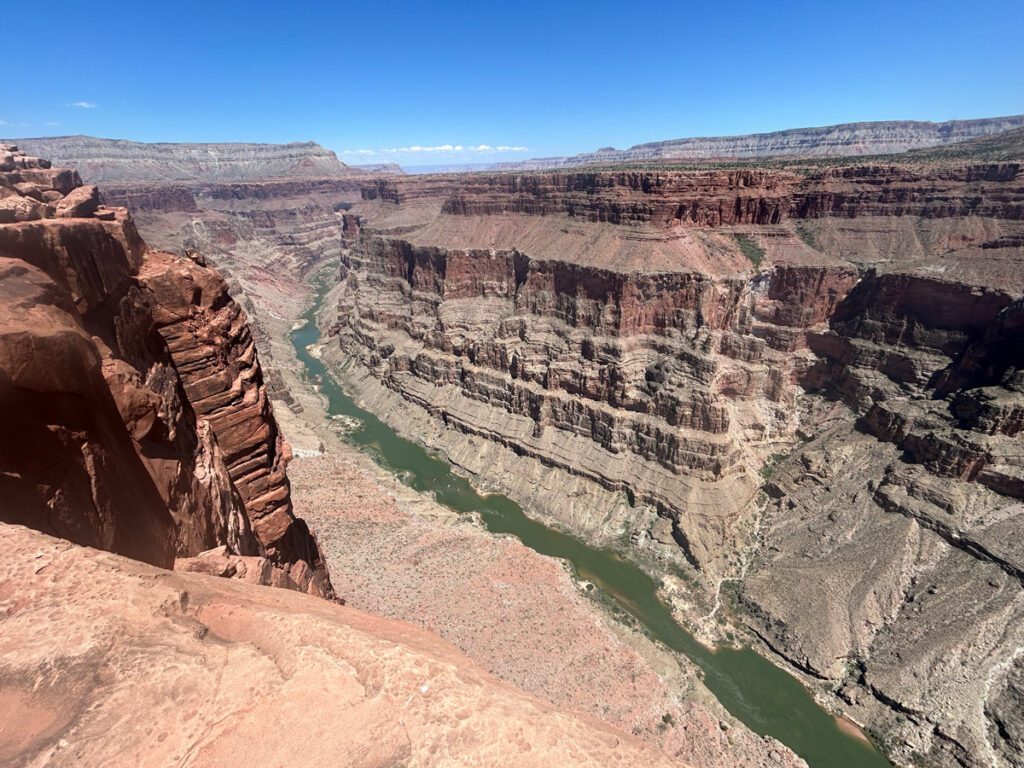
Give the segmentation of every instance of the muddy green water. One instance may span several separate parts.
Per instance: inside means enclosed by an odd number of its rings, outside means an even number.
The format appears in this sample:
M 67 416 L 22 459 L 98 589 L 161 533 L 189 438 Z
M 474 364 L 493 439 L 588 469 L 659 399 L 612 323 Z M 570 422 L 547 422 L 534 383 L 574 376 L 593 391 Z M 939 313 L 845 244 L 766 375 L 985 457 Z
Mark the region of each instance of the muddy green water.
M 402 438 L 371 413 L 360 408 L 305 348 L 319 339 L 314 316 L 323 298 L 322 289 L 314 306 L 304 316 L 306 325 L 292 334 L 297 354 L 310 376 L 319 375 L 323 380 L 321 391 L 328 399 L 330 413 L 354 418 L 361 424 L 347 435 L 351 443 L 371 453 L 380 465 L 399 476 L 407 485 L 458 512 L 478 512 L 490 532 L 513 534 L 537 553 L 569 560 L 579 577 L 594 583 L 621 609 L 629 613 L 650 635 L 675 651 L 685 654 L 703 670 L 705 684 L 732 715 L 760 735 L 772 735 L 803 757 L 811 768 L 891 768 L 889 762 L 871 745 L 840 730 L 834 718 L 819 707 L 798 680 L 750 649 L 722 648 L 711 650 L 697 642 L 674 618 L 658 596 L 655 581 L 636 566 L 607 550 L 593 549 L 572 536 L 546 526 L 526 516 L 520 506 L 503 495 L 478 495 L 467 479 L 453 473 L 449 464 L 419 445 Z

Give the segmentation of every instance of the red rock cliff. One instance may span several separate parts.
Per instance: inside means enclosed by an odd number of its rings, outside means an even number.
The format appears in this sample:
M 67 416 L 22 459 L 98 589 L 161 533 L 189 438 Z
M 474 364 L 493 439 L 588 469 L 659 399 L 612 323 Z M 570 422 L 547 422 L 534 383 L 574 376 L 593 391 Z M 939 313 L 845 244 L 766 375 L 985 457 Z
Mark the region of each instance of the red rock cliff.
M 2 519 L 164 566 L 217 546 L 242 556 L 265 556 L 279 573 L 272 581 L 329 597 L 333 593 L 314 538 L 292 513 L 284 465 L 288 455 L 268 405 L 259 366 L 242 313 L 215 272 L 192 261 L 167 254 L 148 254 L 126 210 L 100 207 L 95 188 L 81 187 L 77 175 L 6 147 L 0 148 L 0 207 L 7 222 L 0 227 L 3 302 L 0 377 L 4 434 L 21 436 L 19 441 L 5 440 L 0 458 L 8 501 L 0 509 Z M 190 331 L 167 343 L 169 305 Z M 215 306 L 201 304 L 204 294 L 190 290 L 198 281 Z M 172 281 L 187 280 L 191 288 L 176 294 Z M 239 394 L 216 398 L 218 384 Z M 261 454 L 251 443 L 262 439 L 267 447 Z M 209 342 L 216 352 L 204 358 Z

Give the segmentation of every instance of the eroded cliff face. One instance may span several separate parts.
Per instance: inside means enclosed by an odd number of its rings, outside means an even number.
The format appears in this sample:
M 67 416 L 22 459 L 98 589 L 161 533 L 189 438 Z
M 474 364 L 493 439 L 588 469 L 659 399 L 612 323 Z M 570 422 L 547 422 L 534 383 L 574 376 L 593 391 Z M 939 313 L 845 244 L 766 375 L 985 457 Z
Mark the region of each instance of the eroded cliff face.
M 21 523 L 52 534 L 164 566 L 220 545 L 236 555 L 266 557 L 278 583 L 327 597 L 333 593 L 315 541 L 291 512 L 284 466 L 288 454 L 278 435 L 244 317 L 216 273 L 186 258 L 148 252 L 126 210 L 100 206 L 96 187 L 82 187 L 76 172 L 56 169 L 7 146 L 0 148 L 0 192 L 8 221 L 0 226 L 0 255 L 3 259 L 4 323 L 3 361 L 5 434 L 25 438 L 4 441 L 4 485 L 10 489 L 2 508 L 4 521 Z M 190 290 L 176 295 L 167 285 L 168 274 L 189 280 Z M 188 334 L 167 332 L 175 324 L 187 324 Z
M 691 591 L 677 605 L 692 621 L 714 617 L 722 579 L 738 580 L 738 619 L 803 672 L 824 679 L 850 713 L 882 735 L 896 759 L 909 761 L 915 752 L 943 764 L 1012 765 L 1022 746 L 1012 709 L 1023 603 L 1016 539 L 1022 523 L 1021 352 L 1024 175 L 1019 163 L 958 162 L 752 172 L 601 172 L 404 179 L 369 184 L 345 220 L 346 237 L 333 356 L 364 401 L 492 486 L 600 544 L 623 545 L 647 564 L 690 561 L 708 597 Z
M 687 138 L 636 145 L 626 150 L 603 148 L 594 152 L 565 157 L 536 158 L 521 162 L 497 164 L 495 168 L 505 170 L 531 170 L 569 167 L 592 164 L 617 164 L 642 161 L 697 160 L 791 156 L 847 156 L 888 154 L 929 147 L 942 146 L 1003 132 L 1024 126 L 1024 115 L 971 120 L 957 120 L 940 123 L 913 121 L 879 121 L 793 129 L 768 133 L 735 136 Z
M 249 520 L 263 550 L 273 562 L 287 564 L 292 579 L 304 586 L 319 580 L 327 582 L 319 550 L 303 520 L 294 517 L 285 467 L 291 453 L 275 422 L 255 347 L 243 310 L 231 299 L 224 281 L 215 272 L 192 261 L 163 254 L 152 254 L 139 269 L 138 278 L 151 294 L 153 320 L 175 364 L 185 394 L 198 417 L 206 421 L 223 447 L 224 463 L 244 505 Z
M 13 140 L 26 151 L 48 158 L 59 165 L 75 168 L 88 182 L 99 183 L 162 179 L 189 179 L 205 181 L 260 179 L 279 177 L 320 177 L 343 175 L 347 169 L 334 153 L 312 142 L 281 144 L 229 143 L 146 143 L 115 139 L 78 136 L 20 139 Z
M 751 292 L 742 280 L 718 280 L 696 273 L 630 275 L 551 260 L 536 260 L 518 251 L 450 250 L 364 234 L 346 261 L 346 286 L 339 298 L 341 343 L 381 380 L 463 433 L 483 436 L 510 449 L 653 506 L 676 522 L 675 534 L 693 562 L 707 567 L 735 535 L 721 510 L 742 507 L 758 486 L 741 447 L 750 441 L 767 442 L 788 434 L 786 407 L 791 406 L 795 389 L 781 368 L 773 370 L 769 362 L 782 357 L 761 339 L 743 339 L 753 323 Z M 759 396 L 764 413 L 754 413 L 745 401 Z

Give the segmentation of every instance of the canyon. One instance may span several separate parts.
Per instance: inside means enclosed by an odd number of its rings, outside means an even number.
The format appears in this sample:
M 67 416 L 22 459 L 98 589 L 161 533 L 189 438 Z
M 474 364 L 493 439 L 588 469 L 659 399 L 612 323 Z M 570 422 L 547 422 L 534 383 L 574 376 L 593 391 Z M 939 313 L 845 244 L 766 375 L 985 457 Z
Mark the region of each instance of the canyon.
M 1019 706 L 1022 596 L 1017 531 L 1024 511 L 1021 358 L 1024 133 L 1018 130 L 999 136 L 999 162 L 991 141 L 962 144 L 953 156 L 927 150 L 877 161 L 693 170 L 611 169 L 373 180 L 363 185 L 362 200 L 344 215 L 346 240 L 328 358 L 369 409 L 446 456 L 480 487 L 504 493 L 547 520 L 602 546 L 617 548 L 662 578 L 680 616 L 711 639 L 732 631 L 748 635 L 801 673 L 822 696 L 874 732 L 895 759 L 951 765 L 1016 765 L 1021 753 Z
M 330 414 L 320 380 L 307 378 L 288 337 L 312 302 L 314 277 L 328 289 L 312 351 L 363 407 L 442 457 L 480 491 L 514 498 L 534 518 L 607 549 L 647 571 L 676 618 L 706 643 L 744 641 L 799 676 L 827 710 L 858 722 L 901 765 L 1019 766 L 1024 759 L 1021 513 L 1024 512 L 1024 130 L 1018 117 L 956 124 L 870 124 L 640 147 L 643 157 L 610 153 L 582 160 L 612 167 L 400 177 L 394 168 L 352 169 L 313 145 L 139 145 L 83 137 L 25 142 L 33 153 L 74 159 L 89 186 L 45 162 L 4 147 L 1 252 L 5 434 L 25 434 L 33 448 L 5 446 L 2 527 L 13 559 L 1 585 L 4 624 L 27 633 L 35 614 L 67 599 L 73 585 L 102 601 L 99 590 L 124 590 L 137 614 L 129 646 L 150 654 L 160 632 L 173 631 L 184 658 L 209 634 L 229 657 L 278 624 L 273 647 L 257 646 L 252 669 L 268 659 L 286 672 L 260 678 L 277 703 L 260 706 L 293 712 L 296 657 L 316 658 L 335 674 L 343 702 L 316 699 L 344 719 L 379 729 L 382 749 L 438 755 L 437 732 L 460 734 L 446 764 L 488 760 L 488 738 L 525 729 L 506 755 L 517 764 L 522 743 L 555 745 L 599 763 L 659 764 L 659 759 L 696 766 L 802 764 L 723 710 L 685 659 L 619 619 L 587 591 L 576 572 L 417 493 L 349 444 L 350 423 Z M 51 722 L 42 716 L 0 747 L 26 756 L 57 749 L 70 724 L 87 733 L 87 710 L 69 703 Z M 441 694 L 452 706 L 416 703 L 409 748 L 379 718 L 443 663 Z M 696 168 L 649 166 L 691 151 L 704 158 L 761 154 L 838 155 L 910 150 L 980 136 L 947 146 L 882 157 L 708 163 Z M 399 643 L 396 666 L 372 673 L 389 682 L 376 688 L 361 669 L 377 643 Z M 202 579 L 203 573 L 346 601 L 346 607 L 285 591 Z M 6 669 L 24 681 L 39 671 L 29 651 Z M 32 583 L 41 597 L 28 605 L 2 584 Z M 467 721 L 464 702 L 484 696 L 495 706 Z M 78 473 L 57 480 L 46 473 L 56 461 Z M 9 685 L 0 695 L 22 702 L 25 686 Z M 352 755 L 325 734 L 311 743 Z M 73 686 L 73 675 L 54 681 L 53 697 Z M 275 740 L 274 755 L 306 746 Z M 63 564 L 31 573 L 33 558 Z M 169 575 L 118 556 L 180 571 Z M 566 752 L 533 753 L 541 765 Z M 182 685 L 203 686 L 195 667 Z M 92 553 L 51 536 L 115 554 Z M 125 663 L 108 653 L 101 669 Z
M 453 576 L 432 586 L 457 591 L 429 609 L 379 590 L 424 553 L 385 553 L 399 524 L 447 539 L 454 516 L 408 492 L 338 438 L 316 390 L 301 380 L 283 345 L 310 292 L 303 269 L 311 248 L 280 225 L 267 228 L 281 239 L 260 249 L 259 234 L 243 224 L 234 254 L 253 253 L 240 273 L 256 297 L 282 309 L 261 314 L 269 331 L 251 324 L 222 277 L 190 246 L 173 253 L 153 250 L 139 236 L 133 216 L 70 172 L 5 145 L 0 253 L 4 253 L 4 434 L 20 437 L 3 445 L 5 571 L 0 583 L 2 702 L 6 725 L 0 736 L 0 753 L 8 764 L 90 765 L 113 760 L 223 762 L 225 749 L 258 765 L 319 754 L 374 766 L 404 759 L 434 764 L 545 765 L 573 759 L 587 764 L 797 766 L 803 763 L 774 739 L 759 737 L 727 714 L 702 687 L 695 673 L 583 597 L 564 565 L 470 527 L 451 543 L 478 553 L 480 579 L 531 581 L 542 601 L 522 600 L 496 613 L 468 600 L 477 588 Z M 460 628 L 469 659 L 430 632 L 377 617 L 385 612 L 439 630 Z M 301 480 L 301 505 L 329 535 L 322 545 L 296 515 L 287 463 Z M 267 729 L 291 711 L 299 724 L 315 709 L 338 728 Z M 386 567 L 359 585 L 339 551 Z M 384 509 L 392 522 L 368 536 L 359 521 Z M 545 646 L 545 636 L 576 626 L 558 649 Z M 344 493 L 322 480 L 332 471 L 348 475 Z M 287 206 L 293 188 L 276 186 L 273 205 Z M 271 280 L 256 257 L 280 257 Z M 355 525 L 359 547 L 348 544 L 339 526 Z M 373 609 L 376 616 L 335 605 L 342 599 Z M 149 701 L 151 717 L 136 716 L 139 695 Z M 341 565 L 339 583 L 328 574 L 328 561 Z M 495 636 L 496 615 L 509 635 Z M 617 663 L 605 671 L 594 654 Z M 221 213 L 195 210 L 198 221 Z M 331 680 L 311 687 L 310 674 Z

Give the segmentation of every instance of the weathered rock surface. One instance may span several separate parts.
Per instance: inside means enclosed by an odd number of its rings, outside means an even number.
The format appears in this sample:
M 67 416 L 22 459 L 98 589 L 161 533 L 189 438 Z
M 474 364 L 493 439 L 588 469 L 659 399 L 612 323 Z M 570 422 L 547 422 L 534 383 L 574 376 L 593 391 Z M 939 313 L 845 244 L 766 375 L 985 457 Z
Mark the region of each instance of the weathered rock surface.
M 606 148 L 594 152 L 565 157 L 537 158 L 519 162 L 497 164 L 494 169 L 509 170 L 535 170 L 593 164 L 674 160 L 701 160 L 727 158 L 753 158 L 775 156 L 847 156 L 897 153 L 927 147 L 940 146 L 998 133 L 1024 126 L 1024 115 L 971 120 L 958 120 L 941 123 L 910 121 L 887 121 L 844 124 L 822 127 L 794 129 L 767 133 L 738 136 L 690 138 L 640 144 L 626 150 Z
M 116 551 L 140 560 L 167 567 L 173 562 L 175 551 L 174 522 L 137 455 L 103 375 L 101 357 L 74 308 L 71 296 L 37 267 L 6 256 L 0 259 L 0 429 L 5 438 L 0 442 L 0 491 L 4 497 L 0 509 L 4 521 L 19 523 L 84 544 Z
M 336 334 L 339 344 L 326 358 L 340 364 L 363 400 L 491 486 L 601 544 L 618 545 L 627 534 L 646 560 L 691 561 L 713 594 L 724 578 L 737 579 L 745 625 L 797 667 L 830 683 L 843 707 L 883 736 L 895 759 L 909 762 L 915 752 L 943 765 L 1015 765 L 1021 722 L 1008 714 L 1018 690 L 1012 659 L 1021 655 L 1019 537 L 1024 481 L 1021 315 L 1024 304 L 1024 150 L 1019 142 L 994 162 L 965 144 L 955 155 L 762 171 L 600 171 L 388 180 L 365 184 L 362 202 L 348 211 Z
M 489 675 L 448 644 L 418 628 L 284 590 L 272 590 L 192 573 L 168 572 L 107 553 L 87 549 L 16 526 L 0 525 L 0 697 L 4 725 L 0 733 L 0 761 L 9 766 L 169 765 L 218 766 L 242 762 L 254 766 L 306 765 L 322 762 L 341 765 L 521 766 L 582 765 L 664 766 L 681 764 L 630 735 L 586 716 L 568 714 Z
M 230 476 L 241 497 L 252 528 L 272 562 L 288 567 L 292 580 L 305 586 L 318 577 L 326 583 L 326 572 L 318 548 L 305 523 L 293 515 L 288 479 L 284 468 L 291 455 L 273 417 L 253 339 L 241 308 L 231 299 L 223 279 L 213 270 L 168 254 L 150 254 L 137 277 L 153 297 L 153 321 L 166 343 L 188 400 L 198 417 L 206 420 L 216 436 Z
M 9 501 L 1 506 L 2 520 L 24 524 L 73 540 L 168 567 L 176 556 L 188 557 L 221 544 L 240 556 L 266 555 L 299 588 L 328 597 L 333 594 L 314 539 L 291 512 L 283 466 L 287 457 L 266 399 L 260 369 L 241 312 L 214 271 L 169 254 L 148 254 L 126 210 L 98 207 L 95 188 L 75 187 L 77 176 L 3 146 L 0 165 L 16 169 L 0 173 L 0 187 L 9 198 L 31 193 L 48 200 L 41 219 L 0 225 L 0 257 L 3 261 L 3 386 L 5 434 L 24 438 L 4 442 L 3 475 Z M 201 297 L 186 293 L 175 306 L 196 333 L 191 347 L 178 342 L 173 353 L 161 333 L 161 297 L 140 277 L 140 269 L 149 258 L 147 273 L 158 286 L 160 272 L 184 269 L 193 282 L 200 281 L 216 299 L 221 315 L 233 318 L 227 335 L 217 335 L 216 317 L 203 327 L 204 309 L 191 305 Z M 238 386 L 247 406 L 232 420 L 224 408 L 230 397 L 213 409 L 197 394 L 186 394 L 186 363 L 204 358 L 199 336 L 218 351 L 202 368 L 208 380 Z M 271 512 L 279 533 L 269 553 L 249 521 L 261 520 Z M 245 454 L 254 434 L 267 437 L 276 450 L 267 457 Z M 244 496 L 228 470 L 245 466 L 238 473 Z M 38 171 L 32 190 L 25 190 L 25 177 Z M 239 428 L 248 433 L 244 439 L 235 438 Z

